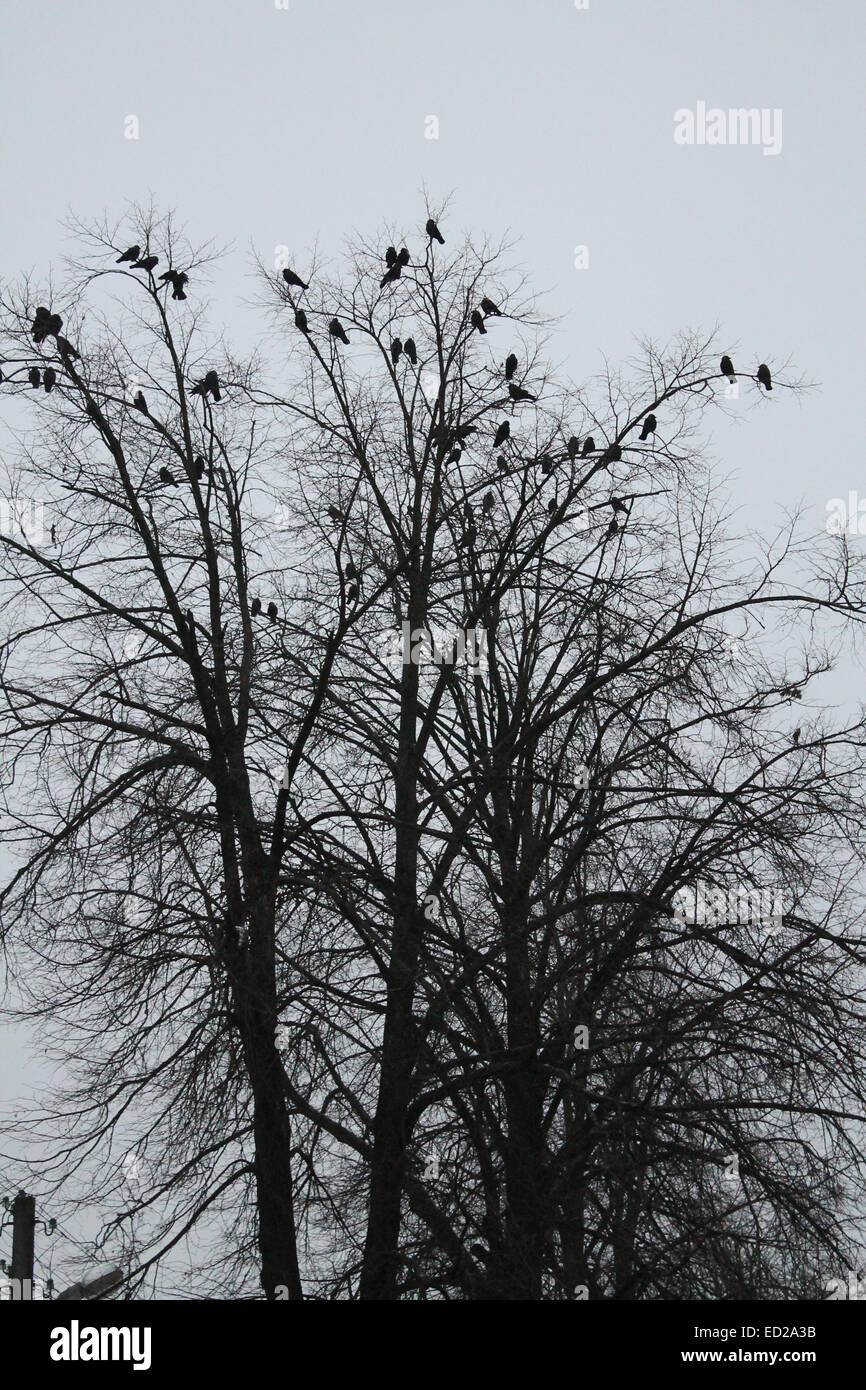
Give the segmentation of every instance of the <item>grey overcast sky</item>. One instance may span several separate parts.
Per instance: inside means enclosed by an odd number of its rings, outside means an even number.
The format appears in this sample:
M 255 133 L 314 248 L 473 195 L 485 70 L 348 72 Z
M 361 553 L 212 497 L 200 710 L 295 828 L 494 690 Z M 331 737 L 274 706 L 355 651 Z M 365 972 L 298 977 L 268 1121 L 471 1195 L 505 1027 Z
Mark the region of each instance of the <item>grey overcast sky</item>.
M 216 284 L 215 310 L 228 329 L 247 337 L 251 246 L 269 260 L 277 244 L 288 244 L 301 267 L 315 241 L 325 257 L 337 256 L 347 232 L 373 233 L 385 218 L 409 229 L 423 226 L 422 184 L 434 203 L 453 194 L 445 234 L 510 232 L 547 309 L 564 319 L 556 351 L 575 380 L 631 353 L 639 336 L 663 341 L 680 328 L 721 326 L 740 366 L 793 361 L 819 389 L 796 400 L 781 391 L 762 402 L 748 389 L 741 404 L 748 422 L 715 425 L 712 450 L 746 525 L 767 525 L 776 510 L 804 500 L 821 526 L 828 498 L 866 489 L 863 465 L 864 177 L 863 75 L 866 4 L 854 0 L 590 0 L 585 10 L 566 0 L 294 0 L 283 10 L 271 0 L 45 0 L 5 7 L 0 40 L 0 183 L 3 203 L 0 274 L 45 273 L 67 248 L 61 222 L 67 213 L 120 215 L 129 199 L 174 207 L 193 238 L 234 243 Z M 700 103 L 723 108 L 751 107 L 782 111 L 781 152 L 768 156 L 759 145 L 678 145 L 674 139 L 674 112 Z M 21 1095 L 37 1072 L 20 1037 L 8 1043 L 0 1078 L 0 1104 Z M 589 249 L 589 269 L 573 267 L 578 244 Z M 424 138 L 429 116 L 439 119 L 439 139 Z M 126 139 L 130 115 L 138 118 L 139 139 Z

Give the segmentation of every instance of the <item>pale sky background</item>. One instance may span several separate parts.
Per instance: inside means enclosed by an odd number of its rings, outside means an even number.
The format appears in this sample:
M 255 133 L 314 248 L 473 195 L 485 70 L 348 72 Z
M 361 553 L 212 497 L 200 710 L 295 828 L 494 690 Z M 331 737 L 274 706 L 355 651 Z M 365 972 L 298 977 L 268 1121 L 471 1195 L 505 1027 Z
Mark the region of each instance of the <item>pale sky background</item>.
M 121 214 L 128 199 L 174 207 L 193 239 L 234 243 L 214 287 L 216 316 L 248 346 L 251 247 L 271 261 L 275 245 L 286 243 L 301 267 L 315 241 L 330 259 L 353 229 L 372 234 L 383 219 L 423 228 L 422 184 L 435 202 L 454 195 L 444 234 L 455 242 L 465 230 L 517 237 L 520 258 L 548 311 L 564 317 L 557 352 L 576 381 L 631 353 L 639 336 L 663 341 L 681 328 L 722 325 L 739 367 L 793 360 L 818 390 L 798 400 L 780 391 L 738 423 L 714 425 L 713 450 L 746 526 L 767 526 L 780 508 L 805 500 L 822 527 L 827 499 L 855 488 L 864 498 L 862 352 L 866 186 L 863 151 L 866 6 L 858 0 L 591 0 L 583 11 L 567 0 L 289 0 L 288 11 L 264 0 L 69 0 L 64 4 L 7 5 L 0 26 L 0 276 L 45 275 L 68 247 L 61 221 L 70 210 L 86 218 Z M 772 158 L 757 147 L 681 147 L 673 142 L 675 110 L 707 106 L 782 108 L 782 150 Z M 31 1091 L 40 1074 L 27 1038 L 0 1031 L 0 1110 Z M 575 245 L 589 246 L 589 270 L 574 270 Z M 424 139 L 428 115 L 439 117 L 440 139 Z M 123 138 L 130 114 L 141 123 L 138 141 Z M 9 1189 L 0 1166 L 0 1195 Z

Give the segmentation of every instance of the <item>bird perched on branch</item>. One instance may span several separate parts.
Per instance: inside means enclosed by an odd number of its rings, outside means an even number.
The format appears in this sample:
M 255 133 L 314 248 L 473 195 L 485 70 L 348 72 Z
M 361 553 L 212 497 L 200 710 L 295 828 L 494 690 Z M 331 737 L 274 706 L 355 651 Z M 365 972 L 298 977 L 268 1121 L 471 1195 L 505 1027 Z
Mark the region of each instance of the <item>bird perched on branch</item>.
M 457 440 L 464 442 L 471 435 L 477 432 L 477 427 L 472 424 L 460 424 L 454 431 L 454 435 Z
M 553 461 L 549 455 L 543 455 L 540 460 L 541 471 L 545 476 L 549 476 L 553 470 Z
M 135 262 L 139 259 L 141 249 L 139 244 L 134 244 L 123 253 L 117 257 L 116 264 L 127 262 Z
M 301 279 L 291 268 L 284 268 L 282 271 L 282 276 L 287 286 L 299 288 L 304 291 L 308 289 L 308 284 Z
M 485 512 L 489 512 L 494 509 L 496 498 L 494 493 L 492 490 L 488 490 L 484 495 L 482 502 L 482 510 Z
M 470 317 L 470 321 L 474 329 L 483 335 L 487 332 L 485 325 L 483 314 L 478 310 L 473 310 Z
M 276 604 L 273 601 L 268 604 L 267 610 L 267 615 L 271 623 L 276 623 L 278 616 L 278 609 Z
M 188 275 L 184 272 L 170 269 L 159 277 L 160 283 L 170 283 L 172 287 L 172 298 L 175 300 L 186 300 L 186 295 L 184 291 L 184 287 L 188 282 Z
M 506 381 L 510 381 L 513 377 L 518 365 L 518 359 L 515 353 L 510 353 L 506 359 L 505 364 L 505 375 Z
M 302 308 L 298 308 L 295 312 L 294 319 L 295 325 L 303 334 L 308 334 L 309 330 L 307 317 L 305 312 Z
M 57 348 L 62 358 L 72 360 L 79 360 L 79 354 L 65 337 L 57 334 L 56 341 Z
M 204 400 L 210 394 L 215 402 L 219 402 L 221 398 L 220 388 L 218 375 L 215 370 L 211 370 L 206 373 L 204 378 L 200 381 L 191 389 L 190 394 L 201 396 Z
M 499 448 L 510 436 L 510 423 L 506 420 L 501 423 L 497 429 L 494 439 L 494 448 Z
M 508 465 L 507 461 L 503 455 L 499 455 L 497 459 L 497 467 L 500 473 L 507 473 Z
M 591 453 L 595 451 L 595 444 L 592 436 L 588 436 L 584 443 L 582 451 L 582 457 L 586 457 Z
M 358 571 L 353 563 L 349 562 L 344 566 L 344 574 L 347 579 L 354 580 L 358 578 Z
M 143 393 L 140 389 L 136 393 L 133 399 L 133 406 L 146 415 L 148 414 L 148 410 L 145 398 Z
M 651 435 L 655 433 L 657 422 L 654 414 L 650 413 L 645 418 L 643 422 L 641 433 L 639 437 L 640 441 L 645 441 Z
M 260 598 L 256 597 L 251 601 L 250 612 L 251 617 L 256 617 L 262 612 L 262 606 Z
M 45 368 L 43 375 L 43 384 L 46 394 L 50 394 L 56 383 L 56 371 L 50 366 Z
M 409 264 L 410 256 L 408 249 L 403 245 L 398 253 L 397 261 L 403 269 Z
M 41 383 L 41 374 L 39 368 L 33 366 L 28 373 L 28 379 L 31 385 L 34 389 L 38 389 Z
M 346 599 L 349 604 L 354 604 L 357 600 L 359 591 L 357 585 L 353 584 L 346 589 Z
M 497 305 L 490 298 L 485 296 L 481 301 L 481 309 L 486 316 L 501 316 L 501 311 Z
M 50 310 L 43 305 L 36 308 L 31 330 L 33 339 L 38 346 L 44 343 L 47 337 L 57 335 L 62 327 L 62 319 L 60 315 L 52 314 Z
M 410 362 L 413 366 L 417 365 L 417 350 L 415 342 L 412 338 L 408 338 L 404 344 L 404 350 Z
M 608 446 L 605 451 L 603 457 L 603 461 L 607 463 L 618 462 L 622 459 L 622 449 L 619 444 L 613 443 Z
M 427 220 L 425 229 L 428 236 L 431 240 L 435 240 L 440 244 L 444 245 L 445 240 L 440 231 L 435 220 L 432 217 Z
M 579 447 L 579 439 L 575 436 L 571 436 L 567 442 L 567 453 L 570 461 L 574 461 L 578 455 Z
M 171 486 L 177 486 L 176 481 L 168 468 L 164 466 L 160 468 L 159 473 L 160 480 L 165 484 Z
M 795 746 L 798 745 L 801 737 L 801 730 L 799 727 L 794 730 L 792 738 L 793 743 Z
M 720 368 L 720 374 L 727 377 L 732 384 L 735 380 L 735 374 L 731 356 L 725 355 L 721 357 Z
M 455 447 L 451 451 L 448 456 L 446 461 L 449 463 L 455 464 L 459 462 L 462 456 L 462 451 L 459 447 Z
M 151 254 L 134 261 L 134 268 L 141 268 L 150 273 L 158 263 L 159 259 L 157 255 Z
M 527 390 L 513 383 L 508 383 L 508 393 L 512 400 L 516 403 L 527 401 L 530 402 L 535 402 L 538 398 Z
M 206 468 L 205 461 L 201 456 L 197 456 L 194 463 L 195 469 L 195 475 L 198 480 L 202 480 L 205 476 Z
M 397 260 L 397 253 L 396 248 L 392 245 L 390 245 L 386 248 L 385 257 L 384 256 L 386 267 L 389 269 L 393 267 Z
M 349 345 L 349 339 L 343 327 L 338 318 L 334 317 L 329 323 L 329 334 L 337 340 L 346 345 Z
M 619 527 L 616 517 L 613 517 L 610 522 L 607 531 L 607 537 L 612 538 L 617 534 Z
M 760 384 L 763 385 L 768 392 L 772 390 L 772 383 L 770 371 L 767 365 L 762 363 L 759 366 L 757 373 L 757 379 Z
M 345 517 L 344 513 L 334 505 L 330 505 L 327 509 L 328 516 L 335 522 L 340 523 L 344 521 Z
M 623 513 L 627 514 L 628 508 L 621 498 L 612 496 L 609 503 L 615 513 Z
M 390 348 L 390 352 L 392 363 L 396 366 L 403 351 L 403 346 L 402 341 L 398 338 L 394 338 L 391 343 Z

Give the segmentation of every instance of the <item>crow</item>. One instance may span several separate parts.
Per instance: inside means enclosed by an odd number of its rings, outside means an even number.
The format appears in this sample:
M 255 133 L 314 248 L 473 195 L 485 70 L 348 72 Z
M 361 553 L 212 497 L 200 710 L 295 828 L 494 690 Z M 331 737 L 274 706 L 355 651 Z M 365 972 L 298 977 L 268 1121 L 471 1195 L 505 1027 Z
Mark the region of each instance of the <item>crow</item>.
M 759 366 L 757 373 L 757 379 L 759 383 L 765 387 L 767 391 L 772 391 L 772 383 L 770 371 L 767 365 L 762 363 Z
M 627 514 L 628 508 L 621 498 L 612 496 L 609 503 L 615 513 L 623 513 Z
M 399 338 L 394 338 L 391 343 L 390 348 L 390 352 L 392 363 L 396 366 L 403 351 L 403 344 Z
M 198 480 L 201 480 L 205 477 L 206 467 L 204 460 L 200 456 L 196 457 L 194 465 L 195 469 L 195 475 Z
M 482 503 L 482 508 L 486 513 L 494 509 L 496 499 L 494 493 L 492 490 L 488 490 L 484 495 Z
M 735 380 L 735 374 L 731 356 L 725 355 L 721 358 L 720 367 L 720 374 L 727 377 L 732 384 Z
M 608 446 L 604 452 L 603 461 L 607 463 L 618 462 L 622 459 L 622 449 L 619 444 L 613 443 Z
M 801 728 L 798 727 L 793 733 L 792 739 L 795 746 L 799 743 L 801 735 Z
M 194 386 L 189 393 L 192 395 L 198 395 L 205 399 L 210 394 L 216 403 L 221 400 L 220 388 L 218 375 L 216 371 L 211 370 L 206 373 L 205 377 Z
M 410 256 L 408 249 L 404 246 L 400 250 L 397 257 L 397 261 L 401 266 L 401 268 L 405 268 L 405 266 L 409 264 Z
M 507 381 L 511 380 L 518 366 L 518 359 L 516 355 L 512 353 L 506 358 L 505 367 L 505 376 Z
M 349 345 L 349 339 L 339 319 L 335 317 L 329 322 L 329 332 L 331 336 L 346 345 Z
M 567 450 L 568 456 L 571 461 L 575 460 L 578 454 L 579 446 L 579 439 L 575 436 L 571 436 L 567 443 Z
M 540 463 L 542 473 L 546 476 L 549 476 L 553 470 L 553 462 L 549 456 L 546 455 L 541 458 Z
M 409 337 L 404 344 L 404 350 L 410 361 L 410 362 L 414 367 L 417 363 L 417 350 L 416 345 L 413 339 Z
M 308 289 L 308 283 L 303 281 L 294 271 L 289 268 L 282 269 L 282 276 L 287 286 L 299 288 L 304 291 Z
M 277 621 L 278 613 L 277 605 L 273 602 L 269 602 L 267 609 L 267 615 L 272 624 Z
M 501 310 L 490 298 L 485 296 L 481 301 L 481 308 L 484 314 L 488 316 L 501 316 Z
M 35 366 L 28 372 L 28 379 L 32 387 L 36 389 L 41 385 L 41 374 L 39 369 Z
M 380 288 L 384 288 L 386 285 L 394 283 L 399 279 L 402 273 L 402 265 L 398 258 L 391 267 L 390 266 L 380 280 Z
M 494 438 L 494 448 L 498 448 L 510 437 L 510 423 L 506 420 L 499 425 Z
M 295 326 L 306 335 L 309 331 L 308 322 L 306 314 L 302 308 L 298 308 L 295 313 L 294 318 Z
M 334 522 L 341 523 L 344 519 L 344 514 L 340 509 L 333 505 L 330 505 L 327 509 L 328 515 Z
M 440 231 L 434 219 L 432 217 L 427 220 L 425 229 L 429 238 L 438 242 L 444 245 L 445 240 Z
M 346 598 L 348 603 L 353 604 L 357 601 L 358 595 L 358 586 L 352 583 L 346 590 Z
M 186 273 L 170 269 L 159 277 L 160 283 L 166 283 L 170 282 L 172 286 L 172 298 L 176 300 L 186 300 L 186 295 L 183 288 L 188 282 L 188 277 Z
M 642 442 L 646 440 L 649 436 L 655 432 L 657 422 L 654 414 L 650 413 L 645 418 L 643 422 L 641 433 L 639 437 Z
M 615 516 L 611 520 L 607 530 L 607 537 L 611 538 L 617 534 L 619 526 Z
M 140 255 L 140 244 L 135 244 L 130 247 L 122 254 L 117 258 L 116 263 L 131 262 L 136 262 Z
M 477 426 L 470 424 L 465 424 L 457 427 L 454 432 L 456 439 L 463 443 L 472 434 L 477 432 Z
M 458 463 L 462 456 L 462 450 L 456 446 L 451 451 L 447 458 L 447 463 Z
M 483 315 L 477 310 L 473 310 L 471 316 L 471 322 L 473 327 L 481 334 L 486 334 L 486 329 Z
M 52 524 L 50 532 L 51 543 L 56 544 L 56 526 Z
M 250 613 L 251 617 L 256 617 L 262 612 L 262 606 L 260 598 L 256 597 L 255 596 L 250 607 Z
M 148 414 L 148 410 L 145 398 L 143 393 L 140 389 L 135 395 L 133 401 L 134 406 L 144 414 Z
M 459 543 L 459 548 L 464 548 L 473 549 L 477 538 L 477 529 L 474 525 L 470 525 L 464 533 Z
M 172 486 L 176 486 L 176 482 L 173 476 L 167 467 L 164 466 L 160 468 L 159 473 L 160 480 L 167 485 Z
M 508 463 L 503 455 L 499 455 L 497 459 L 497 467 L 500 473 L 505 473 L 508 468 Z
M 548 514 L 552 515 L 555 513 L 558 503 L 555 497 L 548 502 L 547 509 Z
M 515 403 L 526 401 L 534 402 L 538 399 L 534 394 L 513 383 L 508 383 L 508 394 Z
M 397 252 L 394 246 L 390 245 L 386 248 L 385 257 L 386 268 L 391 269 L 397 261 Z
M 358 576 L 358 571 L 352 562 L 345 564 L 344 571 L 345 577 L 350 580 L 355 580 Z
M 584 443 L 582 451 L 582 457 L 587 457 L 590 453 L 595 451 L 595 446 L 594 439 L 590 436 L 588 436 Z
M 155 255 L 148 255 L 134 262 L 134 268 L 141 268 L 148 272 L 152 271 L 158 262 L 160 258 Z
M 50 366 L 45 368 L 43 375 L 43 385 L 46 393 L 50 393 L 56 382 L 56 371 Z
M 40 345 L 45 342 L 46 338 L 52 335 L 56 337 L 62 326 L 62 319 L 58 314 L 53 314 L 45 306 L 40 306 L 36 310 L 31 329 L 33 339 L 36 344 Z
M 471 524 L 474 520 L 474 510 L 471 504 L 467 501 L 464 505 L 464 518 L 467 524 Z

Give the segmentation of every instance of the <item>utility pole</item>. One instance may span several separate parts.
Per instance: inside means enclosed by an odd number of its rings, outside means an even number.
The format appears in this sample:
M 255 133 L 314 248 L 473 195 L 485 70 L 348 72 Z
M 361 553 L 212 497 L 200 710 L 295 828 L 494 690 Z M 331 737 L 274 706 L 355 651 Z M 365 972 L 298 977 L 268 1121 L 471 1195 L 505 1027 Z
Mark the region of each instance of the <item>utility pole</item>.
M 34 1271 L 35 1206 L 35 1197 L 27 1194 L 22 1190 L 17 1193 L 13 1201 L 13 1230 L 11 1278 L 18 1281 L 17 1287 L 30 1289 L 32 1294 Z M 24 1280 L 29 1281 L 26 1286 Z

